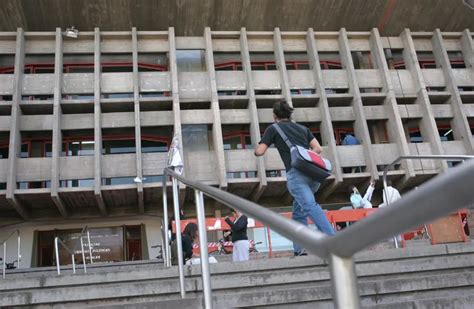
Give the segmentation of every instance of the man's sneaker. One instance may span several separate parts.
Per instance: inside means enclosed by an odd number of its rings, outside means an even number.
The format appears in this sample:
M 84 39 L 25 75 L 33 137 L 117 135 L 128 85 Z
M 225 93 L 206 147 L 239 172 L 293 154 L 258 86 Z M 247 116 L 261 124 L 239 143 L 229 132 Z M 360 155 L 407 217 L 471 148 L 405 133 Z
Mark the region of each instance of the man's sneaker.
M 307 256 L 308 254 L 304 249 L 298 252 L 294 252 L 294 256 Z

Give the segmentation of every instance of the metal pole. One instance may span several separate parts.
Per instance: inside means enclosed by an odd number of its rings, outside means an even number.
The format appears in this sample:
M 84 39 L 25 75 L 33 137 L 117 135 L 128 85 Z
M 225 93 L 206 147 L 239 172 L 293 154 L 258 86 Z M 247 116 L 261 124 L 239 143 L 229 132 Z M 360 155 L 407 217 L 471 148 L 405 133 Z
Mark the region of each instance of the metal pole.
M 203 193 L 195 189 L 195 196 L 197 216 L 199 234 L 200 250 L 200 256 L 201 272 L 203 284 L 204 299 L 205 307 L 207 309 L 212 309 L 212 294 L 210 278 L 209 261 L 206 230 L 205 217 L 204 206 Z
M 184 298 L 186 293 L 185 289 L 184 280 L 184 269 L 183 260 L 184 262 L 182 243 L 181 228 L 180 215 L 179 206 L 178 187 L 178 183 L 176 179 L 172 177 L 173 199 L 174 213 L 176 225 L 176 237 L 178 256 L 178 267 L 179 273 L 180 289 L 181 297 Z
M 71 254 L 73 269 L 73 274 L 76 274 L 76 270 L 75 263 L 74 254 Z
M 21 238 L 19 230 L 17 230 L 18 236 L 18 242 L 17 259 L 17 269 L 20 269 L 21 257 L 21 248 L 20 250 L 21 244 Z
M 55 237 L 55 241 L 54 239 L 55 245 L 55 251 L 57 271 L 58 275 L 60 275 L 60 265 L 59 260 L 58 243 L 58 237 Z
M 6 240 L 3 244 L 3 266 L 2 264 L 3 279 L 5 279 L 6 263 Z
M 87 273 L 87 270 L 85 256 L 84 247 L 82 235 L 80 236 L 81 250 L 83 261 L 84 274 L 85 273 Z
M 89 252 L 90 260 L 90 264 L 93 264 L 92 251 L 91 241 L 90 236 L 89 230 L 87 230 L 87 236 L 88 240 Z
M 343 309 L 356 309 L 360 308 L 360 301 L 358 292 L 356 272 L 355 271 L 354 263 L 351 257 L 347 258 L 340 257 L 332 254 L 330 256 L 330 263 L 331 279 L 333 291 L 333 297 L 336 308 Z
M 169 246 L 168 229 L 169 229 L 168 224 L 169 219 L 168 218 L 168 213 L 167 192 L 166 179 L 167 177 L 166 172 L 163 176 L 165 180 L 164 179 L 163 190 L 163 224 L 164 232 L 162 237 L 164 237 L 164 248 L 162 248 L 162 254 L 164 259 L 164 263 L 165 267 L 170 267 L 171 265 L 171 259 L 169 250 Z

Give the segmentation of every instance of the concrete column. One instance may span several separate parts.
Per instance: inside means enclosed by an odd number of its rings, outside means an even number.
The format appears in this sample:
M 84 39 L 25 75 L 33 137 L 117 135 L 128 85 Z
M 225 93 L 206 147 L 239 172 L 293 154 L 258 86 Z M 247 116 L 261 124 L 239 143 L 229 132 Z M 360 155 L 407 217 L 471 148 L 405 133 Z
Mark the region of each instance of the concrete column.
M 137 31 L 134 26 L 132 29 L 132 47 L 133 69 L 133 79 L 134 101 L 134 109 L 135 131 L 136 160 L 137 177 L 142 180 L 143 179 L 142 162 L 141 139 L 141 131 L 140 112 L 139 89 L 138 59 L 138 44 Z M 137 185 L 138 205 L 140 214 L 144 214 L 144 200 L 143 183 L 138 181 Z
M 404 45 L 403 54 L 407 70 L 411 72 L 416 89 L 417 95 L 416 103 L 421 107 L 423 117 L 420 119 L 420 128 L 423 138 L 430 143 L 433 155 L 440 155 L 444 154 L 436 123 L 426 88 L 421 69 L 420 68 L 410 30 L 409 29 L 405 29 L 400 36 Z M 448 169 L 446 161 L 435 161 L 434 163 L 442 172 Z
M 95 28 L 94 31 L 94 169 L 94 192 L 99 210 L 102 216 L 107 215 L 107 208 L 101 192 L 102 174 L 101 160 L 102 158 L 102 139 L 101 116 L 102 118 L 100 101 L 101 99 L 101 52 L 100 45 L 101 41 L 99 28 Z
M 281 37 L 281 33 L 279 28 L 275 28 L 273 37 L 274 49 L 274 54 L 276 66 L 279 71 L 280 75 L 281 88 L 282 94 L 286 102 L 291 106 L 293 106 L 292 102 L 291 95 L 289 80 L 285 62 L 283 46 Z
M 462 53 L 463 55 L 465 64 L 467 69 L 469 69 L 474 70 L 474 43 L 472 37 L 472 33 L 468 30 L 470 29 L 466 29 L 462 32 L 461 43 Z
M 59 161 L 62 150 L 62 141 L 61 120 L 62 114 L 61 103 L 62 95 L 63 73 L 63 44 L 61 28 L 56 28 L 55 55 L 54 91 L 53 96 L 53 119 L 52 142 L 52 163 L 51 186 L 51 196 L 53 201 L 61 215 L 65 218 L 69 216 L 67 209 L 58 193 L 60 178 L 60 165 Z
M 172 95 L 172 105 L 174 121 L 174 134 L 178 136 L 179 141 L 181 158 L 184 160 L 182 133 L 180 111 L 179 87 L 178 78 L 178 73 L 176 55 L 176 42 L 174 28 L 170 27 L 168 30 L 169 54 L 169 66 L 171 83 Z M 179 196 L 180 202 L 180 206 L 184 204 L 186 189 L 186 185 L 180 182 L 179 184 L 180 192 Z M 183 175 L 187 174 L 186 173 L 186 166 L 183 171 Z
M 217 90 L 216 78 L 214 62 L 211 31 L 209 27 L 206 27 L 204 35 L 205 43 L 205 54 L 206 64 L 210 82 L 211 100 L 211 108 L 214 120 L 212 132 L 216 163 L 216 168 L 218 175 L 220 187 L 225 188 L 227 187 L 226 172 L 224 152 L 222 131 L 220 113 Z
M 22 94 L 22 89 L 23 73 L 25 53 L 25 45 L 24 32 L 22 28 L 18 28 L 16 38 L 15 57 L 13 83 L 13 90 L 10 127 L 9 148 L 9 152 L 7 173 L 6 196 L 7 201 L 10 203 L 23 219 L 29 219 L 29 214 L 24 205 L 16 198 L 15 193 L 17 186 L 17 161 L 20 156 L 21 148 L 20 119 L 22 112 L 20 106 Z
M 250 118 L 250 135 L 252 144 L 256 148 L 261 138 L 258 115 L 255 93 L 253 79 L 250 57 L 247 36 L 246 29 L 241 27 L 240 36 L 240 43 L 242 63 L 242 67 L 245 73 L 247 84 L 248 106 Z M 257 170 L 259 181 L 259 183 L 252 193 L 250 199 L 257 202 L 263 193 L 267 185 L 267 181 L 264 157 L 256 157 L 257 161 Z
M 468 30 L 470 29 L 467 29 L 462 32 L 461 43 L 462 54 L 463 54 L 466 69 L 471 70 L 471 73 L 474 74 L 474 43 L 472 37 L 472 33 Z M 471 136 L 471 140 L 474 140 L 474 136 Z
M 409 155 L 410 153 L 401 118 L 398 105 L 396 99 L 395 93 L 387 63 L 386 63 L 381 39 L 377 28 L 373 28 L 369 39 L 371 50 L 376 67 L 379 70 L 383 86 L 382 91 L 386 93 L 386 95 L 383 104 L 386 108 L 388 119 L 388 131 L 389 139 L 397 144 L 399 150 L 401 155 Z M 415 176 L 415 173 L 412 160 L 404 160 L 401 164 L 405 171 L 404 180 L 405 181 Z
M 445 80 L 446 88 L 451 94 L 450 98 L 448 100 L 452 107 L 453 111 L 454 119 L 451 123 L 452 123 L 453 134 L 456 140 L 462 140 L 467 153 L 474 154 L 474 142 L 472 138 L 472 135 L 467 118 L 456 82 L 447 52 L 443 44 L 443 38 L 440 30 L 436 29 L 433 34 L 432 42 L 433 48 L 433 52 L 437 64 L 442 69 Z
M 379 177 L 375 160 L 372 149 L 372 145 L 368 128 L 359 87 L 350 49 L 349 42 L 345 28 L 342 28 L 339 33 L 339 48 L 344 69 L 346 70 L 349 88 L 350 92 L 353 94 L 352 105 L 355 116 L 355 123 L 354 127 L 355 133 L 364 149 L 364 154 L 367 169 L 373 179 L 378 180 Z
M 320 130 L 322 139 L 321 143 L 327 146 L 328 151 L 327 155 L 330 159 L 333 166 L 333 170 L 334 180 L 333 185 L 325 188 L 324 192 L 320 193 L 322 198 L 326 197 L 334 191 L 343 180 L 343 176 L 340 161 L 338 157 L 333 125 L 331 119 L 330 112 L 320 65 L 320 62 L 314 32 L 312 28 L 307 30 L 306 40 L 309 62 L 312 70 L 315 82 L 316 93 L 319 95 L 319 103 L 317 108 L 319 108 L 321 115 L 321 121 Z

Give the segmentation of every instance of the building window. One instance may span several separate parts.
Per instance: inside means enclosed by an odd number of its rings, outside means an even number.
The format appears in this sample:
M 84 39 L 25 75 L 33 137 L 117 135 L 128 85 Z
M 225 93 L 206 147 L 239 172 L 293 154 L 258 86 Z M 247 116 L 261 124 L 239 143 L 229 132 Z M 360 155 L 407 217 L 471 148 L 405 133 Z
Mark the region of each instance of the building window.
M 5 144 L 0 143 L 0 159 L 8 159 L 9 151 L 9 147 L 8 143 L 3 143 Z
M 318 52 L 320 63 L 321 69 L 326 70 L 342 69 L 341 60 L 340 56 L 338 52 Z
M 463 55 L 461 51 L 449 51 L 447 52 L 450 62 L 451 66 L 453 69 L 457 69 L 466 68 L 466 66 L 464 60 Z
M 372 64 L 372 59 L 370 51 L 352 51 L 351 54 L 355 70 L 356 69 L 373 69 L 374 67 L 373 62 Z
M 205 57 L 204 50 L 176 50 L 176 57 L 178 72 L 203 72 L 207 70 L 206 67 Z

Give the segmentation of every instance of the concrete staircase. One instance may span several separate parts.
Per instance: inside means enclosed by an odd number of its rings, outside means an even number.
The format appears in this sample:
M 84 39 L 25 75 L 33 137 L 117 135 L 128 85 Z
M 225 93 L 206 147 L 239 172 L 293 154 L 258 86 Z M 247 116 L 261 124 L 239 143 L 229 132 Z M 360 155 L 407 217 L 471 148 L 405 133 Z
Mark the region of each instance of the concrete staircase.
M 156 261 L 107 264 L 89 267 L 86 275 L 79 267 L 76 275 L 72 275 L 70 269 L 64 270 L 59 277 L 53 268 L 19 270 L 8 272 L 6 280 L 0 280 L 0 307 L 26 306 L 36 308 L 90 307 L 101 308 L 202 308 L 202 290 L 199 265 L 185 267 L 187 296 L 184 300 L 180 299 L 177 267 L 166 269 Z M 362 252 L 356 256 L 361 302 L 364 307 L 391 308 L 472 308 L 474 301 L 474 243 L 442 245 L 418 245 L 403 249 L 376 248 Z M 313 256 L 266 259 L 262 258 L 243 263 L 222 262 L 211 265 L 211 277 L 215 308 L 241 307 L 306 308 L 333 308 L 328 268 L 325 261 Z

